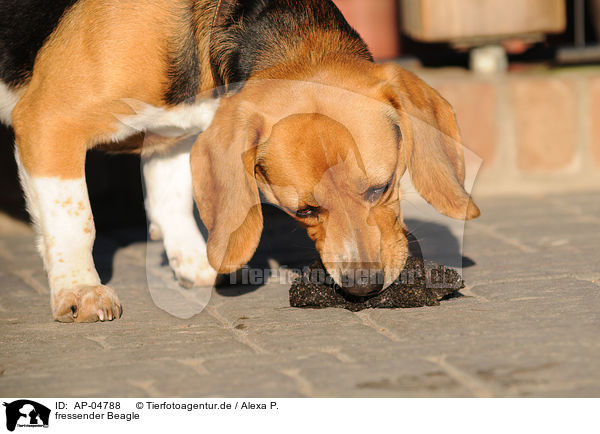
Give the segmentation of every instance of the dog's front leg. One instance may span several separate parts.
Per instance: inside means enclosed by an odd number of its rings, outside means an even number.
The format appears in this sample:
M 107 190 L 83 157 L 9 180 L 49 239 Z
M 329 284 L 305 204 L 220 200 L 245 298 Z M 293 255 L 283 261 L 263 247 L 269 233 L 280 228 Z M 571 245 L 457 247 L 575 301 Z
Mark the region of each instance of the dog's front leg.
M 143 157 L 143 170 L 146 197 L 145 201 L 147 213 L 150 223 L 150 234 L 152 239 L 163 239 L 164 248 L 170 265 L 181 285 L 188 288 L 194 286 L 208 286 L 214 284 L 217 273 L 210 265 L 207 258 L 206 243 L 193 216 L 194 208 L 189 151 L 191 144 L 181 143 L 167 152 Z
M 82 167 L 80 167 L 81 177 L 36 176 L 36 172 L 52 172 L 48 167 L 55 159 L 51 160 L 31 158 L 32 149 L 17 143 L 16 157 L 22 186 L 26 196 L 27 206 L 32 218 L 38 239 L 38 246 L 48 277 L 51 294 L 51 305 L 54 318 L 62 322 L 90 322 L 110 320 L 120 317 L 122 310 L 118 297 L 112 289 L 101 284 L 92 256 L 92 249 L 95 237 L 95 228 Z M 85 150 L 83 156 L 66 153 L 60 157 L 61 165 L 78 164 L 81 160 L 85 161 Z M 24 165 L 20 153 L 29 155 L 28 164 Z

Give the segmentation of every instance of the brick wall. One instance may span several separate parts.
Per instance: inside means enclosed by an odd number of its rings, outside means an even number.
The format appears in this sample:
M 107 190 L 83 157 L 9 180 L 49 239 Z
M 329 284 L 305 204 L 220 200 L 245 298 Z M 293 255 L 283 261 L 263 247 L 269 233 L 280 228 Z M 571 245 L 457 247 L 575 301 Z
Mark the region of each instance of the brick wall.
M 475 187 L 477 193 L 519 193 L 565 191 L 600 187 L 600 67 L 584 67 L 560 70 L 542 70 L 510 73 L 506 75 L 484 77 L 474 75 L 466 71 L 452 69 L 415 71 L 446 98 L 455 109 L 465 145 L 484 160 Z

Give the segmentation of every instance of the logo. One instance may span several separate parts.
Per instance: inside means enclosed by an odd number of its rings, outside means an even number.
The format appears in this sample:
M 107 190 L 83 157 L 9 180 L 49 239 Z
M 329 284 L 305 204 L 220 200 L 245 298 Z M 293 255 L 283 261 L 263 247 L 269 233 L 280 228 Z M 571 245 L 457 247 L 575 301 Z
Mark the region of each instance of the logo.
M 31 400 L 18 400 L 10 403 L 6 403 L 2 404 L 6 407 L 6 426 L 9 431 L 14 431 L 16 427 L 48 427 L 50 414 L 51 410 L 43 405 Z

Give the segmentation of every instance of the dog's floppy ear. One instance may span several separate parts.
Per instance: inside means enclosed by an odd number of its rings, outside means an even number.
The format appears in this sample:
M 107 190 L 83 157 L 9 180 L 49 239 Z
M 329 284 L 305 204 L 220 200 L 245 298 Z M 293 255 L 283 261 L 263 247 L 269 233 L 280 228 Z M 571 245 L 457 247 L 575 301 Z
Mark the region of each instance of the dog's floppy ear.
M 209 128 L 199 136 L 192 149 L 190 156 L 195 200 L 202 220 L 209 232 L 207 247 L 208 258 L 211 266 L 221 273 L 229 273 L 237 270 L 251 259 L 259 243 L 263 226 L 263 220 L 258 189 L 254 175 L 255 168 L 256 148 L 261 136 L 263 121 L 262 115 L 222 99 L 222 104 Z
M 465 168 L 462 147 L 454 112 L 449 103 L 434 90 L 414 74 L 394 64 L 381 65 L 384 83 L 383 88 L 384 95 L 395 108 L 400 119 L 400 127 L 402 135 L 402 153 L 404 164 L 400 163 L 401 167 L 401 176 L 407 166 L 410 173 L 412 182 L 422 197 L 443 214 L 458 219 L 473 219 L 481 213 L 464 188 Z

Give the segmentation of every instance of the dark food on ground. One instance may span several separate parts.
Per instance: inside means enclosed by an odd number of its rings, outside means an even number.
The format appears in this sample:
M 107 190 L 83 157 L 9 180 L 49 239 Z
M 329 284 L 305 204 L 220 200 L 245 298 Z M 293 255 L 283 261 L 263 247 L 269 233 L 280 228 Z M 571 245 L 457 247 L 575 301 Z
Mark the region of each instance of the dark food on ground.
M 358 311 L 369 308 L 407 308 L 439 305 L 440 300 L 456 296 L 459 290 L 464 287 L 464 282 L 459 274 L 454 270 L 421 258 L 409 257 L 401 274 L 387 289 L 375 296 L 369 297 L 353 297 L 343 293 L 339 286 L 333 283 L 332 279 L 326 273 L 321 262 L 317 261 L 304 270 L 303 274 L 294 281 L 289 291 L 291 307 L 309 307 L 314 308 L 337 307 L 345 308 L 351 311 Z

